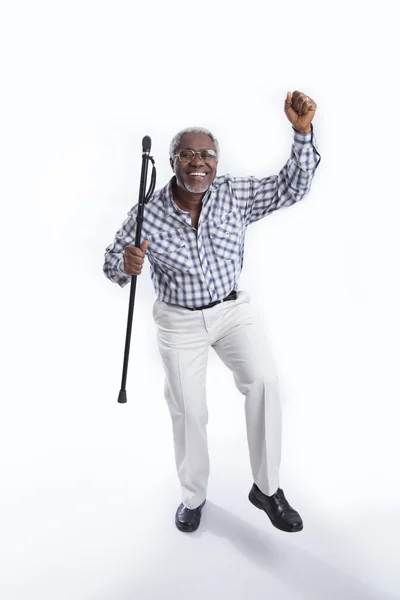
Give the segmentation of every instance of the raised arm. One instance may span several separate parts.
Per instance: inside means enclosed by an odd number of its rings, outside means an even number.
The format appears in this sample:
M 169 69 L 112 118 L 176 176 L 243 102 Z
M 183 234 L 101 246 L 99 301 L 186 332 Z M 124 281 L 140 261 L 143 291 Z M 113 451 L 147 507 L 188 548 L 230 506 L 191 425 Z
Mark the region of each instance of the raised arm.
M 312 123 L 316 109 L 316 103 L 306 95 L 296 91 L 292 94 L 288 91 L 285 102 L 285 113 L 294 130 L 294 137 L 290 157 L 278 175 L 258 179 L 254 177 L 246 178 L 237 178 L 233 180 L 232 187 L 241 205 L 247 226 L 274 211 L 291 205 L 302 199 L 308 192 L 317 167 L 321 158 L 315 142 Z

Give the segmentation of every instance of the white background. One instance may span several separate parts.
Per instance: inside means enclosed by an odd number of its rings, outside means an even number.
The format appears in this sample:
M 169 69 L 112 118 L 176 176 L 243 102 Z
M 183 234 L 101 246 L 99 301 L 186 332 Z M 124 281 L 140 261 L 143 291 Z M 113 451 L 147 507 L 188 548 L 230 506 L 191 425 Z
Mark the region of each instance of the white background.
M 2 350 L 0 449 L 0 593 L 5 600 L 79 600 L 240 598 L 393 600 L 400 597 L 400 579 L 397 567 L 400 527 L 399 442 L 399 219 L 398 164 L 399 106 L 397 24 L 393 2 L 287 2 L 271 5 L 266 2 L 43 2 L 4 2 L 0 17 L 1 94 Z M 304 531 L 290 535 L 274 529 L 265 514 L 255 510 L 246 498 L 252 482 L 246 443 L 243 402 L 230 374 L 210 350 L 208 388 L 211 471 L 208 499 L 199 531 L 183 535 L 174 526 L 174 514 L 181 497 L 174 462 L 170 418 L 163 396 L 163 372 L 157 349 L 151 306 L 155 298 L 147 264 L 137 286 L 126 405 L 118 405 L 129 291 L 109 282 L 102 273 L 104 251 L 137 198 L 141 163 L 141 138 L 151 135 L 160 188 L 169 180 L 168 145 L 175 132 L 188 125 L 208 126 L 221 141 L 219 173 L 275 175 L 289 156 L 293 131 L 282 110 L 287 91 L 302 90 L 319 104 L 313 127 L 322 159 L 309 196 L 297 205 L 271 215 L 248 228 L 241 288 L 249 291 L 265 328 L 282 380 L 284 425 L 281 488 L 304 519 Z

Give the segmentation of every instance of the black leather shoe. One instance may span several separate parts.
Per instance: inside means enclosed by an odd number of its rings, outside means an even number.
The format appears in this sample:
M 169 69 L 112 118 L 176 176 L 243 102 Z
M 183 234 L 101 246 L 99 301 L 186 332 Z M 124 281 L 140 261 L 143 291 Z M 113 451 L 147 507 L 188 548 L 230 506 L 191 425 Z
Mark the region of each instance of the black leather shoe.
M 291 507 L 285 497 L 282 489 L 280 488 L 271 496 L 265 495 L 254 483 L 248 497 L 251 503 L 258 508 L 265 511 L 274 526 L 282 531 L 291 532 L 301 531 L 303 528 L 303 522 L 298 512 Z
M 188 532 L 192 532 L 196 530 L 199 526 L 201 518 L 202 509 L 206 502 L 205 499 L 202 504 L 198 507 L 194 509 L 187 508 L 184 504 L 180 504 L 176 512 L 175 519 L 175 523 L 177 527 L 180 531 Z

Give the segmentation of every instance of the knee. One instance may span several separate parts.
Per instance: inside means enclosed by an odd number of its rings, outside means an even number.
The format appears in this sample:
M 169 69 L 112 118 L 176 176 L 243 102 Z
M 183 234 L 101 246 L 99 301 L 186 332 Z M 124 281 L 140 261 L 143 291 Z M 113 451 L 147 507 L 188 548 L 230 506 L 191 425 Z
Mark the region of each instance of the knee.
M 236 384 L 239 390 L 243 395 L 247 395 L 251 393 L 258 394 L 262 394 L 273 389 L 277 389 L 279 386 L 279 382 L 278 377 L 276 373 L 261 373 L 257 374 L 254 374 L 254 376 L 245 381 L 236 381 Z

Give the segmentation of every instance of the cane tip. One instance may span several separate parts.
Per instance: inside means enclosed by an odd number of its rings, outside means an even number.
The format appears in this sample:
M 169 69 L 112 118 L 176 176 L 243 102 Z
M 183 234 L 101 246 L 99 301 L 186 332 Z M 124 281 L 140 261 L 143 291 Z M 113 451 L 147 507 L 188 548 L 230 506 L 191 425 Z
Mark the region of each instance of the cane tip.
M 126 403 L 127 401 L 127 397 L 126 390 L 120 390 L 118 398 L 118 403 Z

